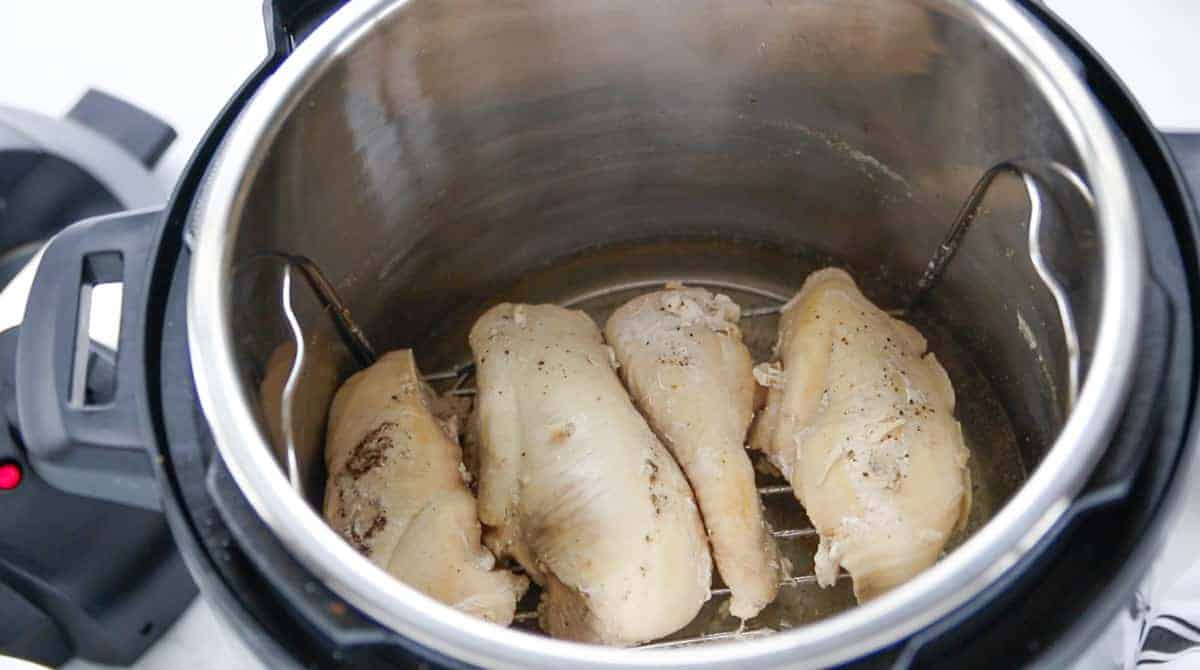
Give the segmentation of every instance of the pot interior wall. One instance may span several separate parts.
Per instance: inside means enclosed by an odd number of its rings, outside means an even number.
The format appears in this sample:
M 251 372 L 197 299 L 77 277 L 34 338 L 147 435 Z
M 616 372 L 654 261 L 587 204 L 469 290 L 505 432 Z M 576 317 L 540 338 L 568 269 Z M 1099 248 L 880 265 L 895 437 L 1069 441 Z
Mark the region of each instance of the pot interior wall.
M 769 2 L 415 0 L 401 6 L 328 66 L 296 104 L 256 174 L 237 234 L 238 271 L 232 283 L 235 323 L 254 324 L 237 333 L 247 386 L 255 397 L 270 353 L 288 338 L 280 307 L 279 267 L 251 260 L 265 250 L 306 255 L 326 273 L 378 350 L 413 346 L 424 370 L 443 369 L 466 360 L 465 328 L 487 306 L 504 297 L 561 302 L 605 289 L 677 279 L 704 281 L 786 299 L 812 270 L 831 264 L 847 267 L 881 307 L 902 308 L 974 183 L 992 164 L 1011 159 L 1047 159 L 1078 170 L 1062 126 L 1010 59 L 977 24 L 940 2 L 773 0 Z M 959 389 L 959 415 L 995 508 L 1007 498 L 1052 442 L 1067 412 L 1068 359 L 1056 306 L 1028 259 L 1029 207 L 1018 180 L 1001 176 L 939 285 L 907 317 L 922 328 Z M 1102 267 L 1088 212 L 1049 204 L 1047 249 L 1072 302 L 1085 363 L 1099 313 Z M 299 453 L 312 500 L 320 502 L 322 406 L 308 405 L 301 419 L 315 424 Z M 338 349 L 328 320 L 302 286 L 293 301 L 318 356 Z

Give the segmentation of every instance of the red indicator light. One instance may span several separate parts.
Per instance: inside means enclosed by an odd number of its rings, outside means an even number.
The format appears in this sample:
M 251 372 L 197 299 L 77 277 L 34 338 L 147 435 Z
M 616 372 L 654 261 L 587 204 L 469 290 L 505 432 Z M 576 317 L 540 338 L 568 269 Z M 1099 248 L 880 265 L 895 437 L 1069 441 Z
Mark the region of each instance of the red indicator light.
M 11 461 L 0 462 L 0 490 L 11 490 L 17 488 L 21 483 L 23 476 L 22 469 L 18 463 Z

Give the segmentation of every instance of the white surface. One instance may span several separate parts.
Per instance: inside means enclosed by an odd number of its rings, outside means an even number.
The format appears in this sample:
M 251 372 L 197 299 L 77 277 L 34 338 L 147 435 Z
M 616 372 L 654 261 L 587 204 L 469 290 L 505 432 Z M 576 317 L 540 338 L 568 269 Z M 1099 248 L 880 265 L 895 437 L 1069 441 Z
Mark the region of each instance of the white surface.
M 155 173 L 169 192 L 196 143 L 222 106 L 266 53 L 260 0 L 206 0 L 202 3 L 179 0 L 39 0 L 0 0 L 0 104 L 19 107 L 55 116 L 64 115 L 88 87 L 99 88 L 154 113 L 175 128 L 179 137 L 162 159 Z
M 46 670 L 45 666 L 9 657 L 0 656 L 0 670 Z
M 1200 129 L 1200 78 L 1197 74 L 1200 53 L 1197 49 L 1200 37 L 1200 0 L 1042 0 L 1087 40 L 1102 56 L 1130 88 L 1156 125 L 1164 129 Z
M 17 106 L 56 116 L 65 114 L 87 87 L 99 88 L 141 106 L 173 125 L 179 136 L 154 173 L 169 192 L 195 144 L 224 103 L 265 54 L 260 0 L 208 0 L 204 2 L 153 0 L 42 0 L 0 0 L 0 105 Z M 1167 129 L 1200 129 L 1200 82 L 1196 76 L 1197 38 L 1200 34 L 1200 0 L 1047 0 L 1049 4 L 1101 52 L 1144 105 L 1154 122 Z M 203 602 L 195 603 L 158 646 L 141 660 L 139 668 L 198 670 L 259 667 Z M 24 291 L 17 289 L 0 294 L 0 323 L 15 324 L 23 310 Z M 95 332 L 110 340 L 115 330 L 110 323 Z

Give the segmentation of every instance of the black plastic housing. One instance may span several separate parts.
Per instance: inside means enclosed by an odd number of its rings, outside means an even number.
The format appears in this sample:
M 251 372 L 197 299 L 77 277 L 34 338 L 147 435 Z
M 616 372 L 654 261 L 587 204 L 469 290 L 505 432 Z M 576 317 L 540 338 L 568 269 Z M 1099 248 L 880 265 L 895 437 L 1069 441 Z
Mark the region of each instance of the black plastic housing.
M 75 655 L 102 664 L 130 665 L 163 634 L 195 596 L 196 590 L 162 514 L 66 493 L 47 483 L 32 467 L 16 430 L 0 430 L 0 462 L 16 463 L 24 474 L 17 488 L 0 491 L 0 629 L 0 652 L 55 666 Z M 0 395 L 12 414 L 13 368 L 17 346 L 16 329 L 0 333 Z M 93 378 L 100 380 L 111 374 L 112 352 L 97 348 L 91 364 Z

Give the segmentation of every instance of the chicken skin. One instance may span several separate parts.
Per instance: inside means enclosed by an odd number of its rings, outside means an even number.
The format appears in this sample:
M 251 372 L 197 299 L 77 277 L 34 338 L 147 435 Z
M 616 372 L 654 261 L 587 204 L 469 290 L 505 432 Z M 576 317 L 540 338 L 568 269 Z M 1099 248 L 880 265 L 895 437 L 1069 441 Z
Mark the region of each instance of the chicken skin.
M 351 377 L 338 390 L 330 411 L 325 453 L 328 476 L 323 513 L 330 525 L 374 563 L 412 587 L 456 609 L 502 625 L 511 624 L 517 602 L 528 587 L 528 579 L 496 567 L 493 555 L 482 544 L 476 502 L 465 482 L 466 474 L 456 436 L 457 417 L 435 415 L 435 397 L 422 381 L 411 351 L 398 349 L 380 358 L 375 364 Z
M 685 476 L 632 403 L 615 372 L 613 356 L 593 321 L 586 314 L 551 305 L 501 305 L 488 310 L 473 326 L 469 338 L 477 369 L 476 415 L 472 423 L 478 445 L 480 520 L 489 528 L 484 540 L 498 556 L 513 556 L 544 589 L 538 611 L 541 629 L 554 637 L 623 647 L 662 637 L 688 624 L 709 596 L 712 564 L 700 516 Z
M 738 326 L 740 308 L 725 295 L 715 295 L 702 288 L 690 288 L 669 284 L 666 290 L 636 297 L 617 310 L 607 322 L 604 335 L 616 352 L 620 374 L 641 411 L 681 465 L 695 492 L 709 537 L 716 566 L 731 591 L 730 614 L 745 619 L 753 617 L 775 598 L 787 569 L 765 520 L 745 442 L 754 411 L 755 384 L 751 355 L 743 343 Z
M 852 576 L 855 596 L 862 603 L 903 583 L 935 563 L 955 526 L 964 520 L 971 501 L 967 465 L 968 454 L 958 422 L 954 419 L 955 395 L 948 376 L 915 328 L 889 316 L 864 297 L 846 271 L 829 268 L 812 274 L 783 310 L 776 350 L 777 362 L 758 366 L 754 376 L 769 389 L 767 405 L 755 423 L 750 446 L 763 451 L 787 479 L 820 535 L 815 570 L 821 586 L 832 585 L 842 567 Z

